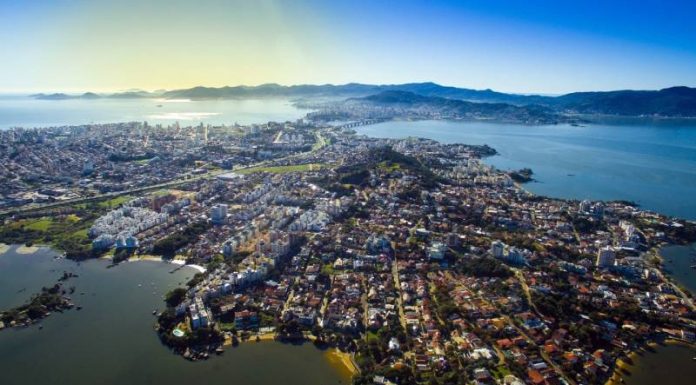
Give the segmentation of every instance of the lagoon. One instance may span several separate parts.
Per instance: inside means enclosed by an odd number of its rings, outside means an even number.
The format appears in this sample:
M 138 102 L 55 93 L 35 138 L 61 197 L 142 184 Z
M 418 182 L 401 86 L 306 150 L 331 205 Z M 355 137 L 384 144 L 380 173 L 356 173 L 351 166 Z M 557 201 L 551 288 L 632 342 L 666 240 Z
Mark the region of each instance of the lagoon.
M 156 384 L 188 385 L 205 380 L 205 384 L 271 384 L 275 383 L 319 385 L 350 383 L 346 373 L 331 363 L 326 353 L 309 344 L 297 346 L 271 342 L 248 342 L 226 350 L 224 355 L 206 361 L 190 362 L 175 355 L 162 345 L 153 329 L 155 319 L 151 313 L 154 308 L 163 309 L 162 296 L 169 290 L 186 283 L 196 271 L 187 267 L 171 273 L 177 266 L 160 262 L 142 261 L 127 263 L 108 269 L 108 261 L 90 260 L 79 264 L 62 259 L 52 259 L 56 254 L 45 248 L 32 255 L 23 255 L 13 246 L 0 256 L 0 283 L 15 274 L 12 283 L 0 290 L 0 304 L 17 304 L 19 294 L 26 299 L 42 286 L 54 284 L 65 270 L 80 275 L 66 282 L 65 287 L 75 286 L 74 303 L 84 308 L 53 315 L 41 321 L 42 330 L 36 325 L 21 329 L 0 330 L 0 371 L 3 385 L 35 384 L 131 384 L 135 385 Z M 26 287 L 26 291 L 18 294 L 14 289 Z
M 696 219 L 696 121 L 639 120 L 638 119 L 601 122 L 579 126 L 567 125 L 535 126 L 501 123 L 437 121 L 394 121 L 356 128 L 357 133 L 373 137 L 402 138 L 411 136 L 429 138 L 445 143 L 487 144 L 496 149 L 499 154 L 484 161 L 502 170 L 532 168 L 536 181 L 525 185 L 526 189 L 538 195 L 567 199 L 626 200 L 638 203 L 642 208 L 688 219 Z

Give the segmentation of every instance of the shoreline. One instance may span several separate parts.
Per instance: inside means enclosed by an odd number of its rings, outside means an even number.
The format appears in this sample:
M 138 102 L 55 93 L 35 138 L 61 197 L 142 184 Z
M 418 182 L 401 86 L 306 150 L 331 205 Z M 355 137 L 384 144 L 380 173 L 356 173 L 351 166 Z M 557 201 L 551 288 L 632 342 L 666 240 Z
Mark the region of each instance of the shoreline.
M 26 255 L 33 254 L 39 250 L 41 248 L 38 246 L 31 245 L 33 246 L 19 245 L 15 250 L 16 253 L 22 255 Z
M 132 256 L 123 262 L 133 262 L 146 261 L 164 263 L 176 265 L 181 268 L 188 267 L 193 269 L 200 273 L 204 273 L 208 270 L 204 267 L 199 265 L 193 264 L 186 264 L 185 260 L 177 259 L 167 260 L 161 257 L 153 255 L 147 255 L 146 254 L 142 255 Z M 113 260 L 113 256 L 107 255 L 98 259 L 110 260 L 109 261 Z
M 336 347 L 330 347 L 325 351 L 324 355 L 330 365 L 336 369 L 349 380 L 361 372 L 355 361 L 352 353 L 342 351 Z M 275 332 L 268 332 L 264 333 L 256 333 L 248 339 L 241 342 L 245 343 L 253 343 L 268 342 L 283 343 L 283 340 L 278 340 Z M 312 335 L 305 335 L 301 341 L 305 342 L 315 343 L 316 337 Z M 322 350 L 318 347 L 315 348 Z
M 692 343 L 678 339 L 668 337 L 661 341 L 650 341 L 636 350 L 632 350 L 627 354 L 628 362 L 623 358 L 619 358 L 616 360 L 614 368 L 611 375 L 603 385 L 619 385 L 625 383 L 621 380 L 626 376 L 620 372 L 625 371 L 630 372 L 630 368 L 639 367 L 642 354 L 648 352 L 647 346 L 648 347 L 653 350 L 662 345 L 667 346 L 683 346 L 696 350 L 696 343 Z

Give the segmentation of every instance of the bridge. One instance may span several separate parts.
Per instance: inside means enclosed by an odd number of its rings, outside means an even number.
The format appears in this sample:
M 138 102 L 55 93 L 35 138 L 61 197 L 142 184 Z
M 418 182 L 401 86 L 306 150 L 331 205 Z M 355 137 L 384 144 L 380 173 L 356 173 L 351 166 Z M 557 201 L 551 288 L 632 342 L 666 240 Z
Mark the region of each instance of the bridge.
M 337 127 L 337 128 L 342 129 L 352 128 L 354 127 L 363 126 L 381 123 L 390 120 L 388 119 L 367 119 L 363 120 L 346 123 Z

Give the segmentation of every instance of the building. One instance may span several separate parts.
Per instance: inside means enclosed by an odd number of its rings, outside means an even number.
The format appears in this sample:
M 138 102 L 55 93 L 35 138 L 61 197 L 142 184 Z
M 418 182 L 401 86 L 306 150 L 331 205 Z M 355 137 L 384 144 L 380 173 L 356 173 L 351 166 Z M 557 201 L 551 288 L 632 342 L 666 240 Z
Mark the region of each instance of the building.
M 505 245 L 503 242 L 499 241 L 493 241 L 491 244 L 491 248 L 490 250 L 493 257 L 498 258 L 502 258 L 504 255 L 505 249 Z
M 433 242 L 431 246 L 428 249 L 428 255 L 429 259 L 434 260 L 441 260 L 444 258 L 446 249 L 446 245 L 444 243 L 440 242 Z
M 605 246 L 598 251 L 596 262 L 596 266 L 600 268 L 605 268 L 613 266 L 615 262 L 615 252 L 613 248 L 609 246 Z
M 221 224 L 225 223 L 227 215 L 228 206 L 225 204 L 219 204 L 212 207 L 210 217 L 211 215 L 211 220 L 213 224 Z

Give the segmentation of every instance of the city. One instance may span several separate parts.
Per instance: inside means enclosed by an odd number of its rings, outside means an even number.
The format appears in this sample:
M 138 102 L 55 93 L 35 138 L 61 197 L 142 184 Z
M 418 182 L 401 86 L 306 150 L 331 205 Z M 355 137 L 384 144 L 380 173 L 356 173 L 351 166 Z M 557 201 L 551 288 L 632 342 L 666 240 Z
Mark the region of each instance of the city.
M 319 346 L 333 346 L 345 357 L 357 383 L 555 383 L 576 384 L 606 382 L 625 353 L 667 339 L 694 342 L 694 305 L 690 297 L 662 273 L 659 249 L 663 244 L 694 242 L 696 224 L 638 209 L 629 202 L 568 201 L 534 196 L 505 173 L 481 161 L 496 152 L 491 147 L 441 143 L 425 139 L 376 139 L 358 135 L 351 129 L 302 119 L 292 122 L 228 127 L 128 124 L 3 131 L 5 192 L 4 209 L 11 210 L 0 233 L 3 243 L 42 243 L 52 228 L 50 224 L 37 231 L 40 221 L 63 221 L 73 216 L 93 218 L 89 227 L 70 235 L 84 251 L 64 250 L 68 258 L 110 258 L 115 262 L 154 257 L 200 270 L 187 285 L 167 293 L 165 310 L 157 312 L 159 339 L 176 353 L 190 360 L 204 359 L 244 340 L 310 340 Z M 7 322 L 6 327 L 30 321 L 18 319 Z M 109 203 L 84 205 L 90 199 Z
M 696 2 L 681 0 L 601 1 L 429 0 L 130 0 L 108 1 L 68 0 L 0 0 L 0 231 L 0 385 L 277 385 L 693 385 L 696 374 L 696 97 Z

